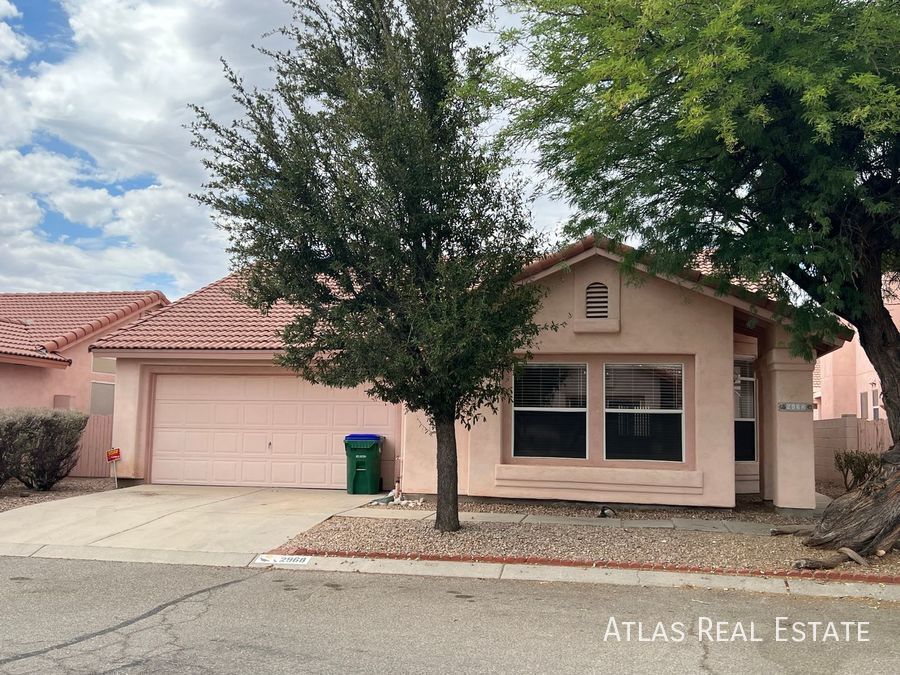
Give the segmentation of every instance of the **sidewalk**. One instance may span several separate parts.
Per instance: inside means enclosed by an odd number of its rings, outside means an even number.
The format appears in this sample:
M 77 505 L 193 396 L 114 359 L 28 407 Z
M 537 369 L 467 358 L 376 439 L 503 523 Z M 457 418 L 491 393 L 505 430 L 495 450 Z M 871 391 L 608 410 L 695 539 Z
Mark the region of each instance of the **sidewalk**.
M 552 583 L 583 583 L 651 587 L 715 589 L 797 596 L 844 598 L 863 598 L 891 602 L 900 602 L 900 578 L 894 584 L 834 580 L 824 581 L 805 574 L 794 577 L 747 576 L 601 567 L 424 560 L 407 560 L 383 558 L 263 554 L 249 566 L 257 568 L 270 568 L 306 572 L 326 571 L 333 572 L 510 580 Z
M 570 525 L 628 529 L 649 528 L 704 532 L 717 532 L 748 535 L 769 536 L 773 525 L 764 523 L 729 520 L 715 520 L 684 518 L 660 519 L 662 520 L 532 515 L 513 513 L 459 512 L 459 522 L 492 522 L 558 525 Z M 407 520 L 425 520 L 434 519 L 436 511 L 431 511 L 383 507 L 361 507 L 337 514 L 342 517 L 375 518 Z

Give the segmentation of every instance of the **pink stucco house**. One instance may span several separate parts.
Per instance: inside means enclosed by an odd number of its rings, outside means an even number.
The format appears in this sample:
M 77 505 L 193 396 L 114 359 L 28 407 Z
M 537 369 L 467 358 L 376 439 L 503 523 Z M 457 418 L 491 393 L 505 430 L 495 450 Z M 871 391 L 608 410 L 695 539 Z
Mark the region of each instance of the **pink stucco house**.
M 115 361 L 90 354 L 89 346 L 93 340 L 170 303 L 160 291 L 121 292 L 0 293 L 0 408 L 15 407 L 47 407 L 68 408 L 100 414 L 111 414 L 114 395 Z
M 814 398 L 816 405 L 816 419 L 831 419 L 853 414 L 863 420 L 879 420 L 886 419 L 881 394 L 881 386 L 879 378 L 858 340 L 846 342 L 841 348 L 820 357 L 817 362 L 814 383 Z M 900 326 L 900 300 L 895 298 L 887 301 L 887 307 L 895 323 Z
M 514 399 L 469 431 L 459 428 L 459 491 L 474 496 L 732 507 L 737 493 L 760 491 L 780 507 L 814 508 L 812 363 L 792 356 L 766 299 L 735 286 L 731 295 L 717 295 L 700 270 L 665 279 L 642 271 L 642 284 L 625 283 L 620 274 L 618 256 L 589 238 L 529 267 L 526 280 L 546 286 L 548 293 L 539 320 L 566 323 L 561 330 L 543 335 L 533 361 L 512 381 Z M 337 390 L 308 384 L 271 363 L 281 346 L 275 333 L 292 316 L 293 309 L 279 305 L 265 318 L 231 298 L 234 281 L 227 277 L 95 342 L 94 356 L 117 359 L 117 379 L 113 439 L 123 452 L 118 475 L 158 483 L 339 488 L 344 486 L 343 435 L 352 432 L 378 433 L 385 437 L 382 472 L 388 486 L 398 477 L 406 493 L 435 492 L 435 441 L 420 416 L 367 398 L 363 390 Z M 840 341 L 818 346 L 820 356 L 840 346 Z

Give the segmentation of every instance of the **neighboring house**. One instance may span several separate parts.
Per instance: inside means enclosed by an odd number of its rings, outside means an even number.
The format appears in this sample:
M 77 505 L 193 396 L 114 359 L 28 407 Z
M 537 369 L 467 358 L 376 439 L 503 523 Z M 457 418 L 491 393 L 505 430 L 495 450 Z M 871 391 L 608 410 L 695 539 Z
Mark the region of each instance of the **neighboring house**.
M 160 291 L 120 292 L 0 293 L 0 408 L 17 407 L 51 407 L 81 410 L 89 413 L 111 415 L 113 411 L 115 368 L 115 360 L 92 355 L 88 348 L 92 341 L 169 303 Z
M 767 299 L 734 286 L 734 295 L 716 295 L 704 274 L 694 271 L 670 279 L 644 274 L 640 286 L 622 281 L 618 257 L 589 238 L 529 267 L 525 277 L 548 288 L 538 321 L 566 322 L 562 329 L 542 335 L 532 360 L 513 381 L 514 399 L 469 431 L 460 426 L 458 437 L 460 493 L 475 496 L 732 507 L 737 493 L 760 491 L 779 507 L 814 508 L 812 364 L 789 354 L 786 331 L 775 322 Z M 94 355 L 116 359 L 118 365 L 114 443 L 123 450 L 118 475 L 160 483 L 340 488 L 345 486 L 343 436 L 351 432 L 375 432 L 386 437 L 382 469 L 386 487 L 399 477 L 406 493 L 435 493 L 435 441 L 420 416 L 367 398 L 362 388 L 343 391 L 309 384 L 271 363 L 281 346 L 275 334 L 295 312 L 280 304 L 266 317 L 232 299 L 235 281 L 229 277 L 202 289 L 140 321 L 95 342 Z M 818 347 L 820 356 L 840 346 L 839 341 Z
M 817 419 L 831 419 L 853 414 L 863 420 L 879 420 L 886 419 L 881 393 L 881 387 L 879 378 L 858 339 L 845 343 L 841 348 L 821 357 L 817 360 L 815 378 L 813 384 L 816 407 L 815 415 Z M 887 300 L 887 307 L 895 323 L 900 326 L 900 299 Z

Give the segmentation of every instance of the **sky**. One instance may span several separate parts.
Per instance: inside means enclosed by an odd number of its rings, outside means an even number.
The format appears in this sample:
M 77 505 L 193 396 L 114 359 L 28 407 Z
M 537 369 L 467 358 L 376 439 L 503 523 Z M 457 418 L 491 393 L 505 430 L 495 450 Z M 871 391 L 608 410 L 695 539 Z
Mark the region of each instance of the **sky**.
M 188 196 L 199 190 L 205 175 L 185 125 L 193 119 L 187 104 L 201 104 L 223 121 L 238 116 L 219 62 L 224 57 L 250 84 L 269 84 L 268 60 L 252 47 L 267 43 L 262 34 L 289 21 L 289 11 L 280 0 L 0 0 L 0 291 L 109 290 L 160 289 L 173 300 L 228 273 L 227 240 L 212 224 L 209 213 Z M 564 215 L 564 208 L 543 197 L 533 207 L 535 226 L 551 232 Z

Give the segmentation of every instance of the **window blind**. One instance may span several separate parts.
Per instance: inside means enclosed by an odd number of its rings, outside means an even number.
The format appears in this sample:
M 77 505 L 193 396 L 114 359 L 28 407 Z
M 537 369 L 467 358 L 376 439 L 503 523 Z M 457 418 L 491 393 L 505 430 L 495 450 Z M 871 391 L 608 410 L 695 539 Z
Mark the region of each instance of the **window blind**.
M 541 364 L 532 363 L 523 367 L 514 374 L 514 406 L 518 408 L 585 408 L 587 404 L 587 377 L 585 365 Z
M 607 409 L 628 410 L 665 410 L 680 411 L 683 406 L 683 370 L 681 365 L 647 364 L 607 364 L 605 374 L 605 400 Z

